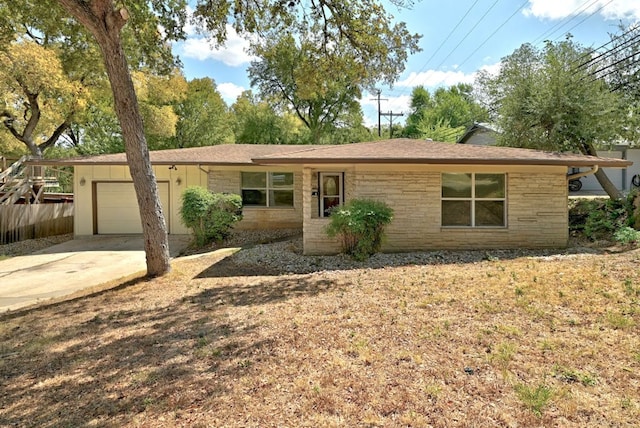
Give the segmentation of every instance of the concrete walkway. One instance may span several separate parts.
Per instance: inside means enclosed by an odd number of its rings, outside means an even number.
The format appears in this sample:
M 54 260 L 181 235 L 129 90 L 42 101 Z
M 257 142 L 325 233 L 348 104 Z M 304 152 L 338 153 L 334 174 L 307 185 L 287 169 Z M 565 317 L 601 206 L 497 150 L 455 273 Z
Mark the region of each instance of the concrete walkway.
M 25 307 L 51 299 L 70 295 L 81 290 L 98 286 L 116 280 L 146 273 L 146 261 L 142 236 L 136 235 L 124 236 L 96 236 L 68 241 L 25 256 L 14 257 L 0 261 L 0 313 Z M 190 237 L 186 235 L 170 235 L 170 250 L 172 257 L 176 256 L 190 243 Z

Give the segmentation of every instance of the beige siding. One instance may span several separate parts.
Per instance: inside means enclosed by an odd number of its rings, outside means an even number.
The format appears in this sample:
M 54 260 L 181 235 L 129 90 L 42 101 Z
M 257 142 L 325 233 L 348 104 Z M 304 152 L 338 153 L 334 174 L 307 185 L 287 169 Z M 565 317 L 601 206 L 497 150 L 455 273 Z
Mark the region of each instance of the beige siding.
M 99 165 L 97 166 L 76 166 L 74 177 L 75 212 L 74 217 L 74 235 L 79 236 L 92 235 L 94 231 L 94 204 L 93 183 L 102 182 L 131 182 L 128 166 L 114 165 Z M 168 182 L 169 189 L 168 202 L 169 207 L 164 214 L 169 226 L 169 234 L 188 234 L 189 230 L 182 224 L 179 214 L 182 192 L 186 187 L 197 185 L 207 187 L 207 173 L 196 166 L 176 165 L 175 169 L 171 169 L 167 166 L 153 166 L 154 172 L 158 181 Z M 136 205 L 136 200 L 132 197 L 131 204 Z M 126 233 L 127 228 L 123 228 L 122 233 Z
M 225 192 L 239 194 L 241 193 L 241 171 L 250 171 L 294 172 L 294 208 L 272 208 L 244 207 L 243 212 L 243 220 L 235 227 L 240 230 L 265 229 L 302 228 L 302 174 L 301 170 L 293 171 L 289 168 L 267 167 L 246 167 L 241 170 L 237 169 L 223 168 L 216 168 L 212 167 L 209 173 L 208 180 L 209 189 L 214 192 Z
M 393 168 L 369 166 L 358 168 L 352 174 L 347 173 L 347 197 L 382 199 L 394 209 L 394 220 L 387 228 L 383 251 L 394 252 L 414 250 L 493 248 L 537 248 L 566 246 L 568 237 L 566 169 L 561 167 L 515 168 L 493 167 L 425 167 L 421 169 L 404 167 Z M 507 228 L 441 228 L 440 180 L 441 173 L 451 171 L 507 173 Z M 328 239 L 323 232 L 329 220 L 311 218 L 316 202 L 305 196 L 305 210 L 304 248 L 305 254 L 324 254 L 338 251 L 337 243 Z M 319 169 L 305 169 L 306 183 L 310 191 L 313 176 Z M 310 195 L 306 188 L 303 194 Z

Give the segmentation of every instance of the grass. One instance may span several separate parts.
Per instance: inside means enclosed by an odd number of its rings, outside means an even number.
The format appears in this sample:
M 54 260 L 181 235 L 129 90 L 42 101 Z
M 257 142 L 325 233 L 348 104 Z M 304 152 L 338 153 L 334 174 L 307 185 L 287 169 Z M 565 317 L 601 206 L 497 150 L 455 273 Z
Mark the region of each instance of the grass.
M 0 426 L 49 427 L 65 426 L 182 427 L 305 427 L 594 426 L 635 426 L 640 418 L 640 302 L 638 294 L 640 250 L 611 254 L 556 255 L 548 257 L 491 258 L 475 262 L 329 271 L 305 275 L 236 275 L 252 270 L 207 256 L 174 261 L 173 273 L 161 278 L 135 281 L 79 299 L 0 317 Z
M 525 406 L 533 412 L 536 416 L 541 417 L 542 415 L 543 408 L 547 406 L 552 398 L 554 393 L 553 389 L 544 384 L 540 384 L 535 387 L 531 387 L 523 384 L 519 384 L 515 386 L 515 390 L 519 398 Z

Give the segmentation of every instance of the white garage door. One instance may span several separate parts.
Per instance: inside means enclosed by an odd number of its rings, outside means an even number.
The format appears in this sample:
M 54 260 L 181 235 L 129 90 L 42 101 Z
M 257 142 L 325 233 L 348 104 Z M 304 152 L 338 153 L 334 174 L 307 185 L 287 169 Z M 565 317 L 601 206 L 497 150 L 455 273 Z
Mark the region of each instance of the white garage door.
M 96 185 L 96 200 L 97 234 L 137 234 L 142 233 L 142 228 L 137 201 L 134 188 L 132 182 L 98 182 Z M 169 184 L 161 181 L 158 185 L 161 203 L 165 214 L 165 218 L 168 219 L 169 197 Z

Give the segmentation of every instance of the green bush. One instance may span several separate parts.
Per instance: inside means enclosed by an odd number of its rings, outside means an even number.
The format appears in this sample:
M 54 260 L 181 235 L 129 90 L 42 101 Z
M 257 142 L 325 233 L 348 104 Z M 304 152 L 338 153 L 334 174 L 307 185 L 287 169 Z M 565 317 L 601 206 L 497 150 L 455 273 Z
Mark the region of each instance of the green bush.
M 628 239 L 631 235 L 627 229 L 632 229 L 634 222 L 634 210 L 633 201 L 636 195 L 636 192 L 631 192 L 627 197 L 617 200 L 595 201 L 584 202 L 583 211 L 589 212 L 584 221 L 583 231 L 585 236 L 593 240 L 602 239 L 614 239 L 622 242 L 621 239 Z
M 384 228 L 393 219 L 393 210 L 384 202 L 367 199 L 355 199 L 343 206 L 332 210 L 330 217 L 331 223 L 326 227 L 326 232 L 329 237 L 338 236 L 341 243 L 342 251 L 357 260 L 363 261 L 380 250 Z
M 195 237 L 196 245 L 201 246 L 212 241 L 221 241 L 228 236 L 235 223 L 242 219 L 242 200 L 240 196 L 235 194 L 213 193 L 202 187 L 194 186 L 186 189 L 182 195 L 182 205 L 180 212 L 182 222 L 193 231 Z
M 636 230 L 629 226 L 624 226 L 616 231 L 614 234 L 614 240 L 622 244 L 628 244 L 636 242 L 640 242 L 640 231 Z

